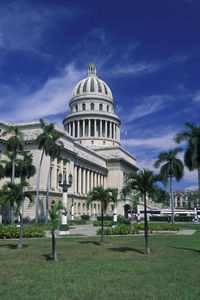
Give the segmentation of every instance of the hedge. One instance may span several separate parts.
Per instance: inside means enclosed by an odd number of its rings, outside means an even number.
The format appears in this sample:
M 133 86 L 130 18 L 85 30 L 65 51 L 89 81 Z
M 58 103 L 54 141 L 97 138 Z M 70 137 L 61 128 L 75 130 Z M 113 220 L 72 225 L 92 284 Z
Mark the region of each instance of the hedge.
M 112 223 L 114 222 L 111 221 L 104 221 L 104 226 L 108 227 L 112 227 Z M 101 226 L 101 221 L 93 221 L 93 226 Z
M 6 226 L 0 225 L 0 239 L 18 238 L 19 238 L 19 236 L 20 228 L 16 226 Z M 44 234 L 44 230 L 37 228 L 24 228 L 23 231 L 23 237 L 27 238 L 40 237 L 44 237 L 45 233 Z
M 106 216 L 105 215 L 103 219 L 105 220 L 103 221 L 112 221 L 113 220 L 113 216 L 107 215 Z M 100 221 L 101 221 L 101 216 L 97 216 L 97 220 Z
M 175 221 L 180 222 L 192 222 L 193 217 L 191 216 L 175 216 Z M 170 216 L 171 217 L 167 216 L 150 216 L 150 221 L 167 221 L 167 222 L 170 220 L 168 219 L 172 217 Z
M 90 220 L 90 216 L 88 215 L 81 215 L 81 220 L 84 220 L 89 221 Z

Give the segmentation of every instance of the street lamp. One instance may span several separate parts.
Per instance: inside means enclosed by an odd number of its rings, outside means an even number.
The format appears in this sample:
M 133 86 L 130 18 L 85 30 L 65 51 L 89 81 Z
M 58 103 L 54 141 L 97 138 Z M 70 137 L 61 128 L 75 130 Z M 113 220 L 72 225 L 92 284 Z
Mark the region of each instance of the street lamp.
M 63 193 L 62 204 L 65 209 L 65 211 L 63 208 L 62 214 L 61 226 L 59 230 L 59 234 L 62 235 L 69 234 L 69 227 L 67 225 L 67 211 L 66 213 L 67 207 L 67 192 L 69 187 L 71 187 L 72 183 L 72 175 L 70 172 L 68 179 L 69 184 L 68 184 L 66 179 L 66 175 L 65 173 L 64 178 L 63 180 L 62 175 L 61 172 L 58 176 L 58 182 L 60 187 L 62 187 Z M 63 183 L 62 184 L 62 179 L 63 181 Z
M 117 225 L 117 203 L 114 203 L 113 212 L 113 226 Z M 116 187 L 114 190 L 114 194 L 117 199 L 118 192 L 118 190 Z

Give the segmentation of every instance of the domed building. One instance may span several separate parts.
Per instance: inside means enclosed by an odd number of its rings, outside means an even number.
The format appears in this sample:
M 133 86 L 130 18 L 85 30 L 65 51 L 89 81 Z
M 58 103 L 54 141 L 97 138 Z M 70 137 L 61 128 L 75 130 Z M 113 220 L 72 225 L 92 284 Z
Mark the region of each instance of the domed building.
M 97 200 L 89 209 L 86 206 L 87 195 L 93 187 L 101 185 L 107 188 L 118 188 L 119 193 L 122 188 L 126 174 L 137 170 L 135 157 L 120 146 L 120 120 L 114 111 L 114 103 L 111 90 L 107 84 L 97 76 L 95 63 L 89 63 L 87 77 L 83 79 L 74 87 L 71 100 L 69 102 L 70 112 L 63 120 L 64 129 L 56 126 L 56 130 L 65 134 L 60 140 L 63 142 L 64 148 L 59 158 L 54 159 L 51 166 L 49 205 L 53 201 L 58 201 L 62 199 L 62 190 L 59 186 L 57 178 L 60 173 L 67 177 L 71 173 L 73 177 L 73 182 L 68 191 L 68 214 L 72 213 L 76 219 L 83 214 L 96 215 L 100 215 L 101 209 L 101 203 Z M 42 131 L 39 120 L 38 122 L 30 122 L 14 124 L 20 127 L 24 134 L 25 142 L 25 150 L 33 152 L 33 160 L 37 170 L 39 169 L 40 160 L 42 152 L 34 142 L 36 138 Z M 39 217 L 43 219 L 46 209 L 45 199 L 46 193 L 46 187 L 50 160 L 49 156 L 44 156 L 41 172 L 39 199 Z M 124 202 L 119 201 L 117 209 L 117 214 L 126 215 L 130 206 L 128 201 Z M 35 219 L 35 206 L 29 207 L 25 204 L 25 217 Z M 37 172 L 34 177 L 30 178 L 30 188 L 34 195 L 36 194 Z M 0 122 L 0 129 L 2 132 L 7 129 L 10 124 L 4 122 Z M 0 150 L 5 150 L 6 136 L 0 142 Z M 113 205 L 111 204 L 107 210 L 106 214 L 113 214 Z M 4 179 L 1 184 L 6 180 Z

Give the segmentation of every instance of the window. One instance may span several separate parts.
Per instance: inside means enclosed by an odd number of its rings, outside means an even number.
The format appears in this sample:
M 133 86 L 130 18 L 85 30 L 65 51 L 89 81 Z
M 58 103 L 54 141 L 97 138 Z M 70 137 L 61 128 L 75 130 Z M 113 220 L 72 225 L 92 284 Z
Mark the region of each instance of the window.
M 78 105 L 76 105 L 75 107 L 76 113 L 78 110 Z
M 107 106 L 107 112 L 109 112 L 109 106 Z
M 99 110 L 102 111 L 103 107 L 103 105 L 101 104 L 99 104 Z
M 94 103 L 91 103 L 91 110 L 94 110 Z
M 83 103 L 82 106 L 82 110 L 85 111 L 86 105 L 85 107 L 85 103 Z

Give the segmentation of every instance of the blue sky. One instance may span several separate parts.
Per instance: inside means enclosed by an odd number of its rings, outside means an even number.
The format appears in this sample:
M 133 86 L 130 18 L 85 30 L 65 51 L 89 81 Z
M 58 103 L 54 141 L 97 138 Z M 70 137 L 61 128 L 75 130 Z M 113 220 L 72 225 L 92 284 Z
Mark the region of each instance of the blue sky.
M 136 157 L 138 166 L 152 169 L 153 163 L 161 151 L 166 151 L 176 146 L 173 141 L 174 135 L 182 129 L 185 121 L 193 122 L 199 125 L 200 93 L 200 17 L 200 0 L 142 0 L 138 1 L 124 0 L 91 1 L 87 0 L 81 1 L 59 1 L 19 0 L 15 1 L 1 0 L 0 6 L 0 119 L 9 122 L 19 122 L 36 120 L 43 118 L 48 121 L 53 121 L 62 127 L 62 120 L 69 111 L 68 106 L 73 88 L 79 80 L 85 77 L 88 63 L 93 60 L 96 64 L 98 76 L 106 82 L 111 88 L 116 106 L 115 111 L 122 120 L 121 133 L 121 141 L 123 146 Z M 175 185 L 176 189 L 197 188 L 197 173 L 185 170 L 184 180 Z M 126 143 L 124 133 L 127 129 L 128 134 Z

